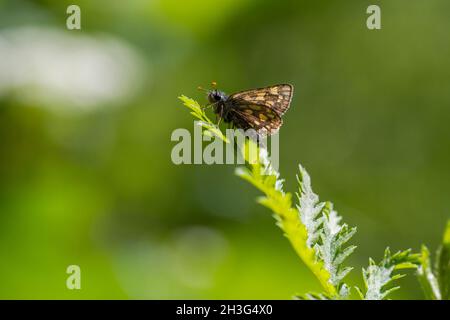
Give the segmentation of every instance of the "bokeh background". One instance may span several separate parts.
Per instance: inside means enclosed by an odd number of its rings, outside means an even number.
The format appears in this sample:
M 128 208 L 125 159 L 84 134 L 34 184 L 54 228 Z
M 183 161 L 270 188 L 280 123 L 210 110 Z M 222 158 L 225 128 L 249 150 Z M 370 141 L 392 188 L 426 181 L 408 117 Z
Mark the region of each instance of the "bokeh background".
M 215 298 L 290 299 L 293 294 L 321 290 L 317 282 L 301 262 L 274 223 L 269 211 L 254 202 L 258 192 L 235 176 L 233 166 L 177 165 L 171 163 L 171 132 L 178 127 L 193 130 L 192 118 L 176 98 L 182 93 L 204 102 L 205 96 L 195 88 L 215 80 L 224 91 L 229 92 L 283 82 L 292 83 L 297 90 L 280 135 L 281 144 L 280 169 L 289 191 L 296 191 L 295 173 L 299 162 L 310 171 L 315 191 L 325 200 L 331 200 L 348 225 L 359 227 L 353 242 L 359 248 L 346 263 L 355 267 L 346 282 L 361 285 L 361 268 L 367 265 L 369 256 L 379 261 L 386 245 L 393 250 L 411 248 L 417 251 L 424 242 L 434 249 L 440 241 L 445 221 L 450 217 L 449 201 L 450 189 L 450 39 L 449 0 L 350 1 L 168 0 L 91 1 L 50 1 L 0 0 L 0 298 L 124 299 Z M 372 32 L 366 28 L 366 7 L 372 3 L 382 6 L 382 30 Z M 402 279 L 396 298 L 422 298 L 421 291 L 413 276 Z M 66 267 L 72 264 L 81 266 L 81 290 L 66 289 Z M 82 30 L 66 30 L 67 5 L 80 5 Z

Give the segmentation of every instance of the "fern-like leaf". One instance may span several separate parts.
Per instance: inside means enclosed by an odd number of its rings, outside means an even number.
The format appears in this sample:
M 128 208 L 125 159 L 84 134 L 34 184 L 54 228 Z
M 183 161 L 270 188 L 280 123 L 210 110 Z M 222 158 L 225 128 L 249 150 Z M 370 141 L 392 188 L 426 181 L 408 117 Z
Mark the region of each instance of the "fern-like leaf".
M 198 119 L 195 123 L 205 129 L 201 132 L 205 135 L 212 136 L 214 135 L 223 141 L 229 144 L 229 141 L 225 135 L 222 132 L 219 127 L 210 120 L 205 113 L 203 108 L 199 105 L 197 101 L 196 101 L 183 95 L 179 97 L 185 106 L 189 108 L 191 112 L 189 113 Z
M 311 180 L 309 175 L 303 167 L 299 165 L 299 174 L 297 175 L 297 179 L 299 186 L 299 190 L 297 194 L 298 202 L 297 208 L 299 212 L 301 221 L 305 226 L 308 232 L 307 245 L 312 248 L 320 239 L 321 235 L 321 229 L 323 225 L 323 218 L 322 211 L 325 206 L 324 202 L 320 203 L 318 195 L 313 192 L 311 185 Z
M 236 174 L 249 182 L 265 194 L 257 201 L 271 210 L 272 210 L 278 226 L 283 230 L 285 235 L 291 243 L 297 253 L 303 261 L 319 280 L 328 295 L 335 297 L 338 293 L 337 289 L 329 280 L 331 276 L 327 270 L 323 267 L 323 262 L 317 259 L 315 249 L 307 245 L 308 239 L 308 232 L 305 226 L 300 219 L 298 212 L 292 205 L 292 194 L 283 191 L 283 180 L 279 178 L 279 173 L 271 166 L 266 149 L 262 148 L 259 151 L 259 160 L 255 163 L 248 163 L 248 167 L 240 167 L 236 169 Z M 246 149 L 250 149 L 255 142 L 250 139 L 246 141 Z M 244 149 L 242 152 L 247 162 L 248 158 L 247 153 Z
M 344 277 L 353 269 L 350 267 L 344 267 L 343 262 L 356 248 L 356 246 L 351 246 L 345 247 L 345 245 L 356 232 L 356 228 L 349 228 L 346 224 L 340 225 L 341 218 L 333 208 L 332 202 L 319 202 L 319 198 L 312 190 L 310 177 L 303 167 L 299 165 L 299 173 L 297 177 L 299 184 L 299 191 L 297 194 L 299 205 L 297 206 L 301 220 L 304 224 L 308 232 L 308 246 L 313 247 L 316 253 L 316 259 L 324 263 L 324 267 L 330 274 L 329 282 L 337 289 L 340 298 L 346 298 L 349 293 L 348 287 L 343 281 Z
M 430 253 L 428 249 L 424 244 L 422 247 L 422 254 L 420 260 L 420 265 L 417 271 L 418 278 L 427 299 L 434 300 L 449 300 L 450 284 L 450 221 L 448 221 L 442 243 L 438 249 L 436 255 L 436 262 L 433 269 L 431 262 Z
M 403 274 L 394 274 L 394 270 L 405 269 L 416 269 L 418 264 L 420 263 L 420 254 L 412 254 L 411 250 L 399 251 L 392 255 L 388 247 L 385 251 L 383 260 L 378 265 L 371 259 L 369 259 L 369 266 L 365 269 L 363 269 L 363 275 L 366 291 L 364 292 L 357 287 L 357 290 L 361 297 L 366 300 L 383 300 L 391 293 L 399 288 L 399 286 L 393 286 L 394 281 L 403 277 Z
M 438 281 L 435 275 L 431 265 L 430 253 L 427 247 L 423 244 L 421 252 L 420 265 L 417 271 L 418 278 L 423 290 L 427 300 L 441 300 L 442 296 Z

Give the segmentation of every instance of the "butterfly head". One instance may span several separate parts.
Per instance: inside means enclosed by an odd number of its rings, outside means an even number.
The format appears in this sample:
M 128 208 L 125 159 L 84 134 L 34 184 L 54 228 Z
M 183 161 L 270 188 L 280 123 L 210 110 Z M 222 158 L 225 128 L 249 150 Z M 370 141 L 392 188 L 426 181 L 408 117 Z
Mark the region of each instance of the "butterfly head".
M 207 95 L 209 103 L 215 103 L 223 101 L 225 101 L 227 98 L 226 94 L 223 92 L 215 89 L 213 90 L 208 91 L 208 95 Z

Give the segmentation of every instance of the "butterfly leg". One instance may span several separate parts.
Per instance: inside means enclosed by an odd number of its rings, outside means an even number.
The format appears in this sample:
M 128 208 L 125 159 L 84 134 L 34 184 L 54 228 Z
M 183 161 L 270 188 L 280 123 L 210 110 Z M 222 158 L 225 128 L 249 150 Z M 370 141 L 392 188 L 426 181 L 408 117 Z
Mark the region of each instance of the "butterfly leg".
M 217 115 L 217 116 L 216 120 L 218 118 L 217 126 L 219 126 L 222 120 L 224 111 L 223 108 L 220 108 L 220 110 L 218 114 Z

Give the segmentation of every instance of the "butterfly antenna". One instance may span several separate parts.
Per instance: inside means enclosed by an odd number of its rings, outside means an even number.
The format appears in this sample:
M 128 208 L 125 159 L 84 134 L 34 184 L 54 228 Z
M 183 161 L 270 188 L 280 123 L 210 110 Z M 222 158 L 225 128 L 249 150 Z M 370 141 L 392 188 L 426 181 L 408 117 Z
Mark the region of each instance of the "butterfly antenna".
M 208 90 L 203 88 L 204 87 L 198 86 L 197 89 L 201 91 L 208 92 Z

